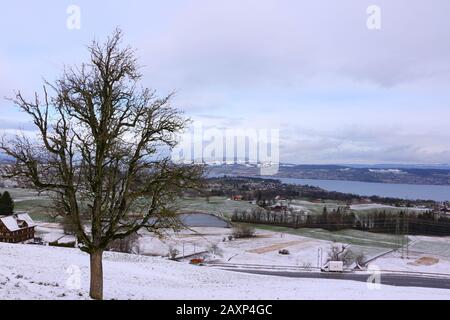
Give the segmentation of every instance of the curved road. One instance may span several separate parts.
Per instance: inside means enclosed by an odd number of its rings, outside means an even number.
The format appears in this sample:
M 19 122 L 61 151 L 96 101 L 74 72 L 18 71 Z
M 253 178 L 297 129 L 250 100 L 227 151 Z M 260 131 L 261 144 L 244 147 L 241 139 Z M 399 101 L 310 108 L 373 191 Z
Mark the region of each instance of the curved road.
M 324 272 L 280 271 L 259 270 L 239 269 L 234 269 L 226 268 L 225 270 L 237 272 L 255 274 L 277 276 L 295 278 L 314 278 L 340 280 L 347 280 L 363 282 L 367 282 L 370 274 L 354 273 L 332 273 Z M 435 288 L 444 289 L 450 289 L 450 278 L 442 278 L 405 274 L 381 273 L 380 278 L 382 284 L 394 286 L 417 287 Z

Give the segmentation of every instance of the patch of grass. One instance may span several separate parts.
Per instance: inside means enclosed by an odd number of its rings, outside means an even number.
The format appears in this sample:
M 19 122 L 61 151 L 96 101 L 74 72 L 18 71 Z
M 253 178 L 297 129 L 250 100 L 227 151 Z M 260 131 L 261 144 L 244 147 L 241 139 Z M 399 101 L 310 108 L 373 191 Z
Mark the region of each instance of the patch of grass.
M 309 212 L 313 214 L 322 214 L 323 212 L 324 207 L 326 207 L 329 212 L 336 208 L 336 210 L 340 207 L 346 206 L 344 205 L 346 204 L 329 201 L 325 201 L 318 203 L 302 200 L 293 200 L 291 205 L 298 206 Z
M 253 225 L 254 227 L 259 229 L 302 236 L 315 239 L 331 241 L 345 243 L 359 246 L 363 246 L 394 249 L 398 247 L 398 242 L 400 238 L 394 235 L 373 233 L 355 230 L 344 230 L 333 232 L 322 229 L 312 228 L 301 228 L 297 229 L 266 225 Z
M 355 214 L 361 216 L 378 213 L 384 212 L 387 214 L 391 214 L 393 215 L 398 214 L 401 212 L 407 212 L 411 213 L 416 212 L 423 212 L 421 210 L 409 208 L 372 208 L 368 209 L 362 209 L 352 210 Z
M 50 222 L 54 221 L 49 212 L 48 207 L 52 205 L 52 201 L 48 199 L 42 198 L 44 199 L 38 199 L 21 201 L 15 202 L 15 211 L 24 211 L 28 212 L 35 221 Z
M 52 204 L 51 200 L 43 194 L 39 195 L 39 193 L 32 189 L 12 188 L 0 188 L 0 192 L 8 191 L 12 197 L 14 201 L 14 208 L 16 212 L 25 211 L 29 213 L 32 218 L 36 221 L 49 222 L 53 221 L 49 213 L 49 208 Z
M 321 202 L 314 202 L 303 200 L 296 199 L 291 202 L 292 205 L 301 207 L 305 210 L 313 214 L 322 214 L 325 206 L 329 212 L 336 210 L 340 207 L 346 207 L 346 203 L 342 202 L 343 201 L 324 200 Z M 348 212 L 352 212 L 359 216 L 363 216 L 367 214 L 379 213 L 380 212 L 385 212 L 388 214 L 397 214 L 402 211 L 419 212 L 424 211 L 416 208 L 393 207 L 387 206 L 385 207 L 378 207 L 380 208 L 369 207 L 365 208 L 363 207 L 356 209 L 348 209 Z
M 423 252 L 430 254 L 433 254 L 450 258 L 450 247 L 448 243 L 449 242 L 428 241 L 424 240 L 420 240 L 416 242 L 411 246 L 412 250 Z
M 175 204 L 181 211 L 187 212 L 191 212 L 195 211 L 221 215 L 228 218 L 233 214 L 236 209 L 241 210 L 248 210 L 258 207 L 246 201 L 236 201 L 230 200 L 225 197 L 210 197 L 209 199 L 204 197 L 196 197 L 194 198 L 182 198 L 178 200 Z
M 55 222 L 56 220 L 51 215 L 43 213 L 30 213 L 30 217 L 36 222 Z
M 52 201 L 48 199 L 35 199 L 33 200 L 28 200 L 17 202 L 15 202 L 15 209 L 19 211 L 32 211 L 36 212 L 43 211 L 48 211 L 48 207 L 52 205 Z
M 35 192 L 37 191 L 31 189 L 11 188 L 0 188 L 0 192 L 2 193 L 6 191 L 8 191 L 13 199 L 15 200 L 19 200 L 23 198 L 35 197 L 39 197 L 38 192 Z

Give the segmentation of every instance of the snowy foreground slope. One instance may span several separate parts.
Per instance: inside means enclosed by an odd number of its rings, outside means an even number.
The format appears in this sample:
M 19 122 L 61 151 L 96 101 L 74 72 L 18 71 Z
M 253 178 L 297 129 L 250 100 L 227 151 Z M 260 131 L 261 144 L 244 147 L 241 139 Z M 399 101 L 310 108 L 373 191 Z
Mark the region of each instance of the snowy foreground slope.
M 235 273 L 204 267 L 191 266 L 185 263 L 174 262 L 161 258 L 112 253 L 106 253 L 104 262 L 105 284 L 105 299 L 112 299 L 450 299 L 450 290 L 382 286 L 380 290 L 369 290 L 365 283 L 348 281 L 305 279 L 295 279 Z M 13 245 L 0 243 L 0 299 L 87 299 L 89 279 L 88 256 L 78 250 L 27 245 Z M 77 279 L 81 279 L 81 287 L 77 288 L 78 284 Z M 80 272 L 81 278 L 77 277 Z

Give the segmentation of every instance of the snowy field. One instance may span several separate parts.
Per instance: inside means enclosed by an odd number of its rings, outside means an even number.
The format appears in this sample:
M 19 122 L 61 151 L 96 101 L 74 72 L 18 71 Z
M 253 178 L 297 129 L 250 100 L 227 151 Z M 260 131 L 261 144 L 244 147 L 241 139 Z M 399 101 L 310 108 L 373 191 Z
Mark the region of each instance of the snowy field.
M 450 237 L 444 237 L 410 236 L 411 242 L 410 248 L 407 250 L 393 252 L 377 259 L 372 263 L 384 270 L 405 271 L 414 272 L 435 273 L 450 274 Z
M 139 240 L 139 253 L 152 256 L 167 256 L 171 247 L 179 250 L 179 256 L 189 256 L 207 251 L 212 244 L 217 244 L 222 254 L 215 257 L 215 262 L 238 264 L 254 264 L 283 266 L 318 267 L 318 254 L 321 250 L 323 263 L 325 263 L 327 252 L 336 242 L 280 232 L 258 229 L 254 237 L 250 238 L 229 240 L 228 236 L 232 233 L 232 229 L 203 227 L 204 228 L 194 228 L 173 234 L 166 238 L 161 240 L 144 233 Z M 387 251 L 391 248 L 353 245 L 352 250 L 356 253 L 362 252 L 368 257 L 375 256 Z M 285 256 L 278 253 L 282 249 L 287 249 L 290 254 Z
M 193 266 L 186 263 L 170 261 L 164 258 L 112 253 L 106 253 L 104 262 L 105 284 L 105 299 L 112 299 L 234 299 L 410 299 L 450 299 L 450 290 L 383 286 L 377 290 L 370 290 L 365 283 L 349 281 L 305 279 L 292 279 L 277 277 L 243 274 L 203 267 Z M 88 264 L 88 256 L 78 250 L 28 245 L 13 245 L 0 243 L 0 299 L 88 299 L 88 285 L 89 281 Z M 80 287 L 77 287 L 78 275 L 80 275 Z
M 202 257 L 210 256 L 207 252 L 213 243 L 220 248 L 220 255 L 214 256 L 214 262 L 236 264 L 253 264 L 269 266 L 320 267 L 320 262 L 318 258 L 319 251 L 322 255 L 322 264 L 326 263 L 327 253 L 331 247 L 337 243 L 349 244 L 356 238 L 356 242 L 349 247 L 355 253 L 364 253 L 366 260 L 391 251 L 394 247 L 394 240 L 391 235 L 384 235 L 351 230 L 346 231 L 345 235 L 341 234 L 336 238 L 337 242 L 326 239 L 327 231 L 320 231 L 326 233 L 322 239 L 305 236 L 258 229 L 255 237 L 246 239 L 237 239 L 229 240 L 228 236 L 232 233 L 232 229 L 224 228 L 201 227 L 170 234 L 164 239 L 158 239 L 145 232 L 141 234 L 135 252 L 143 255 L 165 257 L 169 255 L 169 249 L 173 248 L 178 250 L 178 258 L 187 256 L 186 262 L 196 254 Z M 442 237 L 410 236 L 411 244 L 407 257 L 405 249 L 403 260 L 399 251 L 392 252 L 377 259 L 371 263 L 383 270 L 450 274 L 450 237 Z M 57 241 L 64 243 L 76 240 L 71 236 L 65 236 L 59 224 L 53 223 L 41 223 L 37 229 L 37 235 L 48 242 Z M 280 255 L 278 250 L 285 249 L 289 250 L 289 255 Z M 364 245 L 358 243 L 361 237 L 365 238 Z
M 370 203 L 368 204 L 354 204 L 350 206 L 350 209 L 357 211 L 380 209 L 386 210 L 399 211 L 405 210 L 406 211 L 426 211 L 430 209 L 426 208 L 408 207 L 398 207 L 387 205 L 374 203 Z
M 185 231 L 171 236 L 170 240 L 164 241 L 153 238 L 142 237 L 140 241 L 144 253 L 154 255 L 163 255 L 171 247 L 177 248 L 181 253 L 183 249 L 186 255 L 205 250 L 212 243 L 217 243 L 222 252 L 221 256 L 216 258 L 217 262 L 236 264 L 253 264 L 281 266 L 318 267 L 318 257 L 319 249 L 322 253 L 322 260 L 325 264 L 328 250 L 337 242 L 272 231 L 258 230 L 255 237 L 247 239 L 240 239 L 229 241 L 226 237 L 232 230 L 220 228 L 195 228 L 191 231 Z M 402 259 L 400 252 L 395 251 L 376 260 L 372 263 L 383 270 L 450 274 L 450 238 L 437 238 L 421 236 L 412 236 L 409 254 Z M 385 247 L 383 235 L 364 232 L 359 232 L 354 236 L 361 236 L 366 235 L 368 243 L 372 246 L 353 245 L 349 247 L 354 253 L 363 253 L 368 259 L 393 250 L 389 247 Z M 281 255 L 277 252 L 282 249 L 287 249 L 290 255 Z M 369 242 L 371 236 L 377 237 Z M 349 234 L 344 240 L 350 238 Z
M 346 207 L 346 203 L 342 202 L 335 201 L 329 200 L 317 202 L 313 202 L 304 200 L 292 200 L 288 203 L 293 209 L 298 210 L 302 210 L 314 214 L 323 214 L 323 208 L 326 207 L 328 211 L 336 210 L 340 207 Z M 366 204 L 354 204 L 350 205 L 350 209 L 359 214 L 376 212 L 383 211 L 394 213 L 401 211 L 420 212 L 429 210 L 429 209 L 413 207 L 397 207 L 383 204 L 373 203 Z

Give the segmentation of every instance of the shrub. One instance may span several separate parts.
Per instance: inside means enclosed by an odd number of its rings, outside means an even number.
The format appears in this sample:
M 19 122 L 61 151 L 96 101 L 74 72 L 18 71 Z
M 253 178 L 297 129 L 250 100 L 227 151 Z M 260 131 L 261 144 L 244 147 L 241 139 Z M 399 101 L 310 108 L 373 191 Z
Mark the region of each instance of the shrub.
M 254 236 L 255 232 L 255 228 L 249 225 L 243 224 L 240 224 L 233 226 L 232 233 L 233 238 L 237 239 L 242 238 L 250 238 Z
M 362 265 L 365 259 L 365 257 L 363 253 L 356 253 L 349 249 L 348 246 L 333 245 L 328 253 L 328 257 L 327 262 L 330 261 L 342 261 L 344 264 L 344 266 L 350 266 L 354 263 L 356 263 L 360 265 Z
M 69 235 L 75 235 L 76 233 L 76 226 L 73 222 L 70 216 L 65 215 L 63 218 L 62 222 L 63 230 L 64 234 Z
M 219 246 L 217 243 L 211 243 L 208 248 L 208 252 L 215 257 L 215 256 L 219 256 L 222 257 L 223 255 L 223 251 Z
M 169 254 L 168 252 L 169 259 L 174 260 L 175 260 L 179 253 L 180 253 L 179 250 L 171 246 L 170 248 L 169 246 Z
M 133 234 L 124 239 L 121 239 L 115 240 L 108 245 L 108 249 L 112 251 L 126 253 L 138 253 L 139 249 L 138 242 L 139 237 L 137 234 Z
M 356 264 L 362 267 L 363 265 L 364 267 L 364 263 L 366 259 L 366 255 L 365 257 L 364 253 L 360 252 L 359 253 L 355 253 L 354 256 L 354 260 Z
M 75 248 L 76 243 L 75 242 L 59 243 L 56 241 L 52 242 L 51 243 L 50 241 L 49 246 L 59 247 L 70 248 Z

